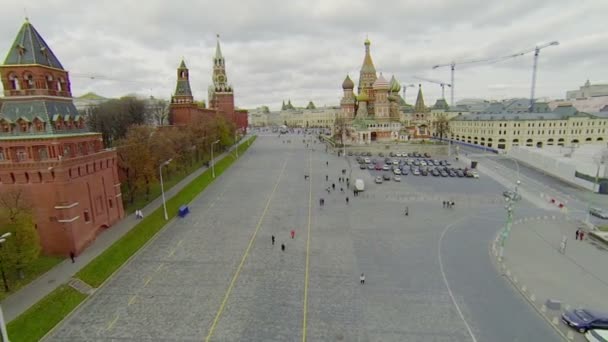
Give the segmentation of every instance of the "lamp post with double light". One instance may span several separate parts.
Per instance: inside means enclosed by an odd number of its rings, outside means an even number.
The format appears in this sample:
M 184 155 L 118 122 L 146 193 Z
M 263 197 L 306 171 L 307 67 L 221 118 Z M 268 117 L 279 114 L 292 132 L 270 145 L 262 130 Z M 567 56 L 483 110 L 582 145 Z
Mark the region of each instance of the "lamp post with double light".
M 168 220 L 168 217 L 166 203 L 164 189 L 162 171 L 163 166 L 167 166 L 172 160 L 172 158 L 161 163 L 159 167 L 159 171 L 161 187 L 162 200 L 163 202 L 164 214 L 165 220 Z
M 510 234 L 511 229 L 512 225 L 514 208 L 515 203 L 521 199 L 521 197 L 518 193 L 518 187 L 521 181 L 517 180 L 516 184 L 515 191 L 508 195 L 504 197 L 506 203 L 505 208 L 507 211 L 507 220 L 501 234 L 500 244 L 499 257 L 500 262 L 503 260 L 505 244 Z
M 215 140 L 217 141 L 212 142 L 211 147 L 211 156 L 212 174 L 212 178 L 215 178 L 215 174 L 214 163 L 215 165 L 213 152 L 214 150 L 214 145 L 220 142 L 220 140 Z

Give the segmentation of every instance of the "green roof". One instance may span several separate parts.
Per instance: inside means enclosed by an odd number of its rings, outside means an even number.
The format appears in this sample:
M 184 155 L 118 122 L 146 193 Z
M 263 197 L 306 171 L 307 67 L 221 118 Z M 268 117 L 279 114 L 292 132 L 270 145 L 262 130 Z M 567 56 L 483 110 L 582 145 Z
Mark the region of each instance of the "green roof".
M 179 69 L 187 69 L 184 59 L 182 59 L 180 64 L 178 68 Z
M 192 96 L 192 94 L 189 82 L 187 79 L 180 80 L 177 81 L 177 83 L 175 92 L 175 96 Z
M 64 70 L 58 59 L 44 40 L 29 21 L 25 21 L 17 35 L 10 49 L 4 62 L 4 65 L 15 65 L 36 64 Z
M 85 94 L 78 97 L 77 98 L 77 99 L 90 100 L 106 100 L 107 98 L 101 96 L 93 92 L 89 92 Z
M 63 118 L 75 117 L 79 114 L 72 101 L 41 99 L 39 100 L 12 100 L 3 102 L 0 108 L 0 119 L 5 119 L 11 122 L 16 122 L 20 119 L 25 120 L 30 122 L 37 118 L 46 123 L 46 133 L 50 135 L 57 134 L 62 135 L 67 131 L 55 131 L 54 127 L 51 123 L 60 117 Z M 0 133 L 0 136 L 4 135 L 13 136 L 22 134 L 30 137 L 32 133 L 23 133 L 14 131 L 10 133 Z M 79 132 L 87 132 L 86 128 Z

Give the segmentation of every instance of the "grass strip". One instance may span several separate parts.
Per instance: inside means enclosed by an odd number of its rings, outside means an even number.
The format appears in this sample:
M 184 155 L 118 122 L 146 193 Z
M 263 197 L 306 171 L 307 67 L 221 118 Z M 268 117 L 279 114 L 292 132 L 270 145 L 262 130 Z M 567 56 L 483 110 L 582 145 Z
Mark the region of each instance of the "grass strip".
M 76 277 L 94 287 L 98 287 L 159 231 L 161 230 L 166 223 L 164 219 L 163 208 L 161 206 L 149 214 L 125 235 L 88 264 L 76 274 Z M 173 197 L 166 202 L 168 215 L 170 219 L 176 216 L 181 205 L 189 203 L 213 181 L 211 169 L 208 169 L 196 178 Z M 215 164 L 215 169 L 216 177 L 220 175 L 236 161 L 234 153 L 230 153 Z M 244 153 L 255 139 L 255 136 L 238 145 L 239 153 Z
M 10 292 L 4 292 L 4 289 L 0 290 L 0 301 L 17 291 L 24 286 L 35 280 L 58 264 L 63 261 L 63 258 L 40 255 L 37 259 L 26 265 L 23 271 L 25 276 L 22 280 L 19 276 L 17 271 L 13 269 L 5 270 L 7 281 L 10 286 Z
M 15 342 L 25 342 L 38 341 L 87 297 L 87 296 L 66 285 L 62 285 L 56 289 L 22 314 L 9 323 L 7 327 L 10 341 Z

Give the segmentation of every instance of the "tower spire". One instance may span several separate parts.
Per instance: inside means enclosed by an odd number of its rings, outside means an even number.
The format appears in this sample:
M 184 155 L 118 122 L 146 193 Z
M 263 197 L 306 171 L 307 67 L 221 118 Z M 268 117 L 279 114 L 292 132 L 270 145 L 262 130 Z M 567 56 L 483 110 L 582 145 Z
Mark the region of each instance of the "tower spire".
M 183 58 L 177 70 L 177 81 L 175 93 L 172 97 L 172 103 L 193 103 L 193 97 L 189 81 L 189 71 L 187 67 Z
M 217 37 L 216 44 L 215 59 L 223 59 L 223 58 L 220 45 L 220 35 L 218 34 L 216 34 L 216 39 Z
M 426 111 L 426 107 L 425 106 L 422 92 L 421 88 L 421 84 L 419 84 L 419 90 L 417 96 L 417 98 L 415 103 L 415 107 L 414 109 L 416 113 L 422 113 Z

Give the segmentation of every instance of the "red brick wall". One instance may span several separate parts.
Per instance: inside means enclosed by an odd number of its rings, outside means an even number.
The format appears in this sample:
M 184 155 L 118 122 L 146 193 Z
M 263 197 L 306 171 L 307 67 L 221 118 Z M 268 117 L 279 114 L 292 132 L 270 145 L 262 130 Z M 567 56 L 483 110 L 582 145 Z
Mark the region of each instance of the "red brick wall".
M 0 166 L 0 192 L 22 189 L 34 209 L 35 221 L 44 254 L 68 256 L 71 250 L 78 254 L 95 239 L 96 235 L 103 229 L 111 226 L 124 217 L 116 163 L 116 152 L 105 150 L 94 154 L 61 161 L 25 163 L 13 163 Z M 85 211 L 88 211 L 89 222 L 85 222 Z
M 236 117 L 236 125 L 237 129 L 242 129 L 245 133 L 248 126 L 248 111 L 246 110 L 240 110 L 240 109 L 235 111 Z

